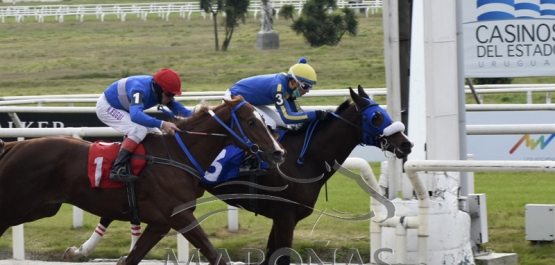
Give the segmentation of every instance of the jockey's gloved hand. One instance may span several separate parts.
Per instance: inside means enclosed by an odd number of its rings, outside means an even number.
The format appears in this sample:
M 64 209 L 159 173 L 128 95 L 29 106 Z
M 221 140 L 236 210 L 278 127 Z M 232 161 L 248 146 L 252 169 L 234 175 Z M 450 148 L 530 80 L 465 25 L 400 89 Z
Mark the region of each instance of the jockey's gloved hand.
M 316 110 L 315 113 L 316 118 L 320 120 L 324 120 L 326 117 L 328 113 L 327 111 L 320 110 Z

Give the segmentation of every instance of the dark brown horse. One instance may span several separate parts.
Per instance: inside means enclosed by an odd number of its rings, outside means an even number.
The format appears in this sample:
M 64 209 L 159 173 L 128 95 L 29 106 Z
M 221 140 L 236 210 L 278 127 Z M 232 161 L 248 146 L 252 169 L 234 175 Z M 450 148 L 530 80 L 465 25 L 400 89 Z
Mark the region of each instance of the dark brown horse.
M 117 220 L 129 221 L 128 202 L 125 188 L 107 189 L 92 189 L 87 174 L 88 150 L 92 143 L 69 137 L 44 137 L 18 142 L 6 142 L 0 157 L 0 237 L 9 227 L 55 215 L 63 203 L 68 203 L 79 207 L 93 214 Z M 148 135 L 143 142 L 147 153 L 151 158 L 168 161 L 175 165 L 193 167 L 192 159 L 205 171 L 224 147 L 234 143 L 247 151 L 256 151 L 261 153 L 263 158 L 275 164 L 283 162 L 285 152 L 273 138 L 261 118 L 251 105 L 245 102 L 241 96 L 222 104 L 211 110 L 206 107 L 189 118 L 176 121 L 176 125 L 184 132 L 195 132 L 199 134 L 179 133 L 175 136 L 169 135 Z M 136 197 L 140 220 L 148 225 L 127 258 L 123 258 L 117 263 L 128 264 L 138 264 L 152 247 L 156 245 L 172 228 L 178 230 L 197 222 L 193 212 L 194 208 L 172 216 L 175 207 L 195 200 L 203 195 L 204 189 L 199 186 L 199 178 L 177 167 L 154 163 L 147 164 L 134 184 L 136 188 Z M 199 225 L 183 234 L 212 264 L 225 264 Z M 190 159 L 178 143 L 180 139 L 194 158 Z M 224 137 L 197 135 L 204 133 L 222 134 Z
M 335 112 L 328 114 L 325 120 L 313 122 L 302 127 L 298 130 L 286 133 L 281 142 L 287 152 L 285 162 L 280 165 L 281 173 L 276 169 L 271 169 L 267 175 L 256 177 L 254 182 L 261 187 L 274 187 L 274 189 L 262 188 L 258 189 L 242 183 L 254 181 L 251 177 L 240 177 L 237 182 L 229 182 L 224 185 L 209 185 L 202 183 L 206 190 L 229 204 L 264 216 L 273 220 L 273 225 L 267 243 L 267 251 L 264 264 L 289 264 L 290 260 L 288 256 L 278 257 L 272 255 L 281 249 L 293 247 L 293 233 L 297 223 L 311 214 L 321 189 L 328 179 L 336 172 L 337 166 L 343 163 L 357 145 L 362 144 L 373 146 L 392 152 L 397 158 L 404 158 L 411 153 L 412 144 L 404 134 L 404 126 L 398 122 L 393 123 L 384 109 L 370 99 L 359 85 L 357 94 L 351 88 L 350 91 L 354 104 L 347 101 L 340 105 Z M 110 224 L 111 220 L 105 217 L 101 219 L 101 223 L 106 227 Z M 277 192 L 275 187 L 285 187 Z M 84 256 L 80 253 L 72 258 Z M 187 209 L 186 206 L 178 209 Z M 87 254 L 92 253 L 93 248 Z

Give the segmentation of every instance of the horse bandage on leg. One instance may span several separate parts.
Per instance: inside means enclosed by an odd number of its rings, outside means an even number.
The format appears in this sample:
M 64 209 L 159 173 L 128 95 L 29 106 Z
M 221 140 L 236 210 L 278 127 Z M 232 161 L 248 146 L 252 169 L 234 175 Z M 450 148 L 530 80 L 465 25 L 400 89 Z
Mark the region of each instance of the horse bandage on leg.
M 93 252 L 100 240 L 103 236 L 107 228 L 103 226 L 103 225 L 99 223 L 97 227 L 90 237 L 79 249 L 80 253 L 81 251 L 84 256 L 87 256 Z
M 131 234 L 132 238 L 131 242 L 130 251 L 132 250 L 137 241 L 141 235 L 141 225 L 139 225 L 131 224 Z

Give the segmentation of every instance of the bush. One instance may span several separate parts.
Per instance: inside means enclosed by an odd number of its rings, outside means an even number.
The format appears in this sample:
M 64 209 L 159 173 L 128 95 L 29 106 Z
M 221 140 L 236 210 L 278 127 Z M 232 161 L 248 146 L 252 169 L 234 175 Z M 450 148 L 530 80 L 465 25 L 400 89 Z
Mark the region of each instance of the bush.
M 479 85 L 498 84 L 511 84 L 513 79 L 514 78 L 474 78 L 473 77 L 472 82 L 474 85 Z

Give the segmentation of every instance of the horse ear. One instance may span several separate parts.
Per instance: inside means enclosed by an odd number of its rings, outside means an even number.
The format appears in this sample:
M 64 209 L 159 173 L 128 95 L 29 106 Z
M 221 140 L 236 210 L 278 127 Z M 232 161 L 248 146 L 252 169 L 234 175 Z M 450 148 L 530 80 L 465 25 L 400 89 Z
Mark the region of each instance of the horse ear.
M 231 99 L 224 99 L 225 104 L 231 109 L 234 109 L 237 105 L 243 101 L 244 101 L 243 97 L 240 95 L 237 96 L 231 95 Z
M 361 109 L 364 107 L 369 104 L 369 103 L 360 96 L 354 92 L 354 91 L 350 86 L 349 88 L 349 92 L 350 90 L 351 97 L 356 105 L 357 107 L 357 109 Z
M 370 99 L 369 98 L 369 97 L 360 84 L 358 86 L 358 94 L 363 97 L 366 98 Z

